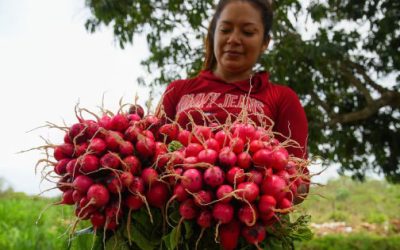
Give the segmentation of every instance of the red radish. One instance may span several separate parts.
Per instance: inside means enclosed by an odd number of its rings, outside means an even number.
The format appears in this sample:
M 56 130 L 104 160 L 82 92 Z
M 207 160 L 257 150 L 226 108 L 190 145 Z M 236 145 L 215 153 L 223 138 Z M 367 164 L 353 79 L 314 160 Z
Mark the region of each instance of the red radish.
M 239 209 L 238 212 L 238 219 L 247 226 L 253 226 L 256 222 L 258 217 L 258 213 L 256 208 L 252 204 L 248 204 L 244 203 Z
M 241 138 L 237 137 L 235 138 L 233 138 L 230 142 L 230 147 L 231 147 L 233 152 L 236 154 L 238 154 L 244 151 L 244 145 L 245 145 L 243 140 Z
M 93 138 L 90 142 L 88 146 L 88 150 L 93 153 L 97 155 L 99 155 L 103 153 L 107 147 L 106 142 L 103 140 L 99 138 Z
M 141 117 L 139 115 L 135 114 L 128 114 L 127 117 L 131 125 L 133 122 L 137 122 L 141 120 Z
M 274 197 L 269 195 L 262 195 L 259 200 L 258 203 L 258 211 L 259 211 L 261 216 L 270 214 L 276 206 L 276 201 Z
M 84 197 L 80 199 L 79 204 L 75 212 L 77 217 L 83 220 L 86 220 L 90 218 L 91 214 L 93 214 L 97 209 L 97 208 L 89 203 L 91 201 L 86 197 Z
M 64 141 L 63 139 L 64 143 L 73 144 L 73 142 L 70 136 L 69 137 L 69 133 L 66 133 L 64 136 Z
M 178 184 L 174 186 L 173 194 L 175 197 L 179 202 L 183 202 L 185 200 L 189 198 L 189 194 L 186 191 L 182 185 L 183 184 Z
M 279 171 L 275 174 L 285 180 L 285 181 L 288 185 L 290 181 L 290 176 L 288 172 L 284 170 L 281 170 Z
M 247 169 L 251 167 L 252 163 L 252 158 L 250 154 L 248 152 L 244 151 L 237 155 L 237 166 L 238 166 L 243 169 Z
M 211 227 L 212 221 L 213 219 L 212 214 L 211 212 L 207 210 L 202 210 L 198 216 L 196 221 L 198 225 L 202 228 L 207 228 Z
M 205 148 L 213 149 L 214 150 L 218 152 L 221 148 L 220 144 L 219 143 L 216 139 L 212 138 L 207 139 L 204 143 L 205 144 Z
M 278 203 L 284 196 L 285 198 L 286 193 L 288 190 L 286 182 L 280 177 L 276 175 L 270 175 L 272 176 L 267 176 L 264 180 L 261 186 L 261 193 L 273 196 L 276 200 Z
M 190 220 L 196 218 L 198 215 L 198 209 L 192 199 L 187 199 L 181 203 L 179 207 L 179 212 L 183 219 L 188 220 Z
M 125 204 L 129 209 L 136 210 L 140 209 L 144 204 L 144 202 L 142 198 L 140 196 L 136 195 L 131 195 L 130 193 L 125 199 Z
M 119 145 L 119 152 L 120 154 L 125 156 L 130 155 L 132 155 L 134 152 L 134 147 L 132 143 L 128 141 L 122 141 Z
M 197 192 L 201 190 L 203 186 L 202 175 L 200 171 L 194 168 L 193 169 L 189 169 L 183 172 L 181 182 L 183 187 L 191 192 Z
M 245 181 L 245 177 L 246 177 L 244 174 L 244 170 L 238 167 L 231 167 L 233 168 L 229 169 L 226 175 L 226 180 L 231 184 L 237 185 Z
M 272 154 L 271 150 L 264 148 L 257 151 L 253 154 L 253 160 L 254 164 L 260 167 L 272 167 L 268 165 L 271 162 Z
M 190 144 L 191 138 L 191 132 L 186 130 L 181 130 L 178 134 L 178 138 L 177 138 L 180 143 L 185 146 L 188 146 L 189 142 Z
M 159 128 L 158 133 L 159 133 L 165 137 L 166 137 L 167 141 L 169 142 L 178 138 L 179 129 L 177 125 L 175 124 L 164 124 Z
M 158 127 L 160 123 L 160 119 L 154 115 L 147 115 L 142 119 L 144 120 L 146 129 L 154 129 Z
M 66 171 L 72 176 L 75 177 L 82 174 L 80 172 L 81 166 L 77 159 L 72 159 L 67 163 L 66 167 Z
M 256 183 L 259 187 L 262 184 L 263 178 L 264 177 L 262 173 L 260 171 L 254 170 L 252 170 L 248 172 L 247 181 Z
M 76 203 L 80 201 L 86 194 L 83 194 L 78 191 L 79 190 L 74 190 L 72 194 L 72 196 L 74 203 Z
M 91 224 L 92 224 L 94 229 L 97 230 L 103 228 L 105 224 L 106 220 L 105 216 L 102 213 L 98 212 L 94 212 L 90 217 Z
M 256 130 L 254 126 L 250 124 L 240 124 L 234 129 L 233 136 L 236 137 L 240 137 L 244 142 L 249 141 L 253 139 L 254 135 Z
M 171 164 L 175 166 L 177 165 L 179 166 L 183 164 L 184 162 L 185 156 L 183 152 L 179 151 L 173 151 L 171 154 Z
M 218 131 L 215 135 L 215 139 L 220 143 L 218 144 L 222 147 L 226 147 L 225 146 L 229 145 L 230 141 L 230 137 L 229 139 L 230 134 L 227 132 L 223 130 Z
M 216 187 L 222 185 L 224 181 L 225 177 L 225 175 L 221 168 L 220 168 L 217 166 L 214 166 L 207 168 L 204 173 L 204 182 L 210 186 L 211 187 Z
M 203 149 L 202 152 L 201 150 L 197 156 L 199 162 L 203 162 L 208 163 L 212 165 L 215 164 L 218 156 L 218 154 L 215 150 L 211 149 Z
M 71 205 L 73 205 L 74 204 L 73 195 L 74 190 L 73 189 L 69 189 L 65 191 L 64 190 L 62 197 L 62 201 L 61 199 L 60 204 Z
M 122 173 L 121 172 L 120 177 L 121 181 L 124 187 L 128 187 L 132 184 L 134 177 L 132 173 L 130 172 L 126 172 L 126 171 Z
M 120 160 L 118 155 L 114 153 L 109 152 L 109 153 L 104 154 L 100 159 L 100 165 L 105 168 L 107 168 L 118 169 L 120 165 Z
M 56 185 L 59 190 L 63 192 L 64 192 L 70 189 L 70 185 L 65 185 L 72 183 L 72 179 L 71 174 L 66 174 L 63 176 L 58 180 Z
M 63 159 L 58 161 L 54 168 L 54 172 L 59 175 L 63 175 L 67 172 L 66 167 L 68 163 L 69 163 L 71 159 L 67 158 L 65 158 Z
M 133 194 L 138 194 L 136 193 L 144 194 L 145 186 L 143 179 L 137 176 L 134 176 L 131 184 L 128 189 Z
M 121 193 L 123 190 L 123 186 L 121 181 L 119 177 L 111 177 L 106 181 L 107 187 L 110 193 L 117 194 Z
M 86 120 L 85 122 L 84 120 L 85 130 L 85 137 L 88 139 L 93 139 L 94 135 L 95 136 L 101 135 L 99 134 L 98 133 L 100 127 L 99 125 L 96 121 L 90 120 Z
M 123 134 L 122 134 L 119 132 L 112 131 L 108 131 L 108 132 L 105 137 L 105 139 L 107 146 L 108 149 L 113 151 L 117 151 L 119 147 L 119 143 L 122 141 L 123 141 Z
M 211 191 L 201 190 L 195 194 L 194 195 L 194 201 L 196 205 L 200 207 L 205 205 L 213 201 L 213 195 Z
M 82 123 L 76 123 L 71 126 L 69 132 L 69 136 L 75 143 L 79 143 L 83 142 L 86 138 L 84 137 L 84 133 L 85 125 Z
M 278 171 L 280 170 L 284 170 L 287 164 L 289 159 L 289 155 L 287 150 L 285 148 L 281 147 L 278 147 L 280 148 L 274 150 L 272 154 L 272 156 L 271 167 Z
M 245 226 L 242 230 L 242 235 L 246 240 L 248 243 L 257 245 L 265 239 L 266 235 L 266 231 L 265 227 L 258 223 L 258 224 L 255 225 L 250 227 Z
M 223 224 L 229 223 L 233 218 L 234 214 L 234 209 L 232 205 L 227 203 L 217 202 L 213 207 L 212 214 L 214 219 L 220 223 Z
M 256 200 L 259 194 L 259 189 L 258 185 L 253 182 L 243 182 L 238 185 L 237 190 L 240 190 L 237 194 L 239 197 L 251 203 L 252 202 Z
M 162 208 L 166 203 L 168 199 L 169 193 L 168 187 L 165 183 L 157 181 L 157 182 L 152 183 L 152 184 L 147 191 L 146 196 L 147 201 L 150 205 L 158 208 Z
M 265 148 L 264 143 L 263 141 L 259 140 L 254 140 L 250 142 L 249 147 L 249 152 L 252 154 L 254 154 L 258 151 L 264 148 Z
M 94 183 L 92 179 L 89 177 L 85 175 L 80 175 L 75 178 L 72 184 L 73 184 L 73 188 L 83 194 L 87 194 L 86 193 L 90 186 Z
M 218 160 L 221 166 L 224 167 L 228 168 L 233 166 L 235 165 L 237 161 L 237 157 L 235 153 L 232 151 L 231 151 L 229 147 L 225 147 L 220 151 L 218 156 Z
M 220 200 L 220 202 L 225 203 L 229 203 L 233 197 L 229 195 L 232 193 L 233 189 L 233 187 L 229 185 L 225 184 L 220 186 L 219 187 L 216 192 L 216 196 L 217 200 Z
M 158 180 L 158 174 L 156 170 L 152 168 L 144 168 L 142 172 L 141 177 L 146 185 L 149 186 L 151 185 Z
M 88 147 L 88 143 L 87 142 L 83 142 L 81 143 L 76 145 L 74 151 L 74 157 L 78 157 L 84 155 L 87 151 Z
M 210 127 L 197 125 L 197 126 L 194 127 L 194 132 L 193 132 L 195 136 L 196 137 L 200 139 L 200 141 L 204 142 L 205 141 L 208 139 L 213 137 L 213 134 Z
M 155 141 L 148 137 L 146 137 L 142 136 L 144 137 L 139 137 L 137 142 L 136 143 L 136 147 L 135 147 L 140 156 L 145 157 L 150 157 L 154 155 L 155 151 Z
M 183 167 L 184 169 L 188 169 L 193 168 L 195 164 L 199 162 L 197 157 L 193 156 L 188 157 L 184 158 Z
M 56 160 L 59 161 L 66 158 L 71 158 L 74 152 L 74 149 L 72 144 L 62 144 L 62 145 L 55 147 L 54 150 L 53 155 Z M 66 149 L 65 145 L 69 145 L 73 148 L 71 148 L 71 152 L 70 154 L 66 153 L 64 147 L 63 149 L 63 145 Z
M 88 154 L 86 155 L 84 155 L 80 160 L 81 167 L 80 170 L 84 173 L 89 173 L 98 170 L 100 166 L 99 160 L 96 156 Z
M 106 129 L 106 130 L 110 130 L 111 128 L 111 117 L 107 115 L 102 116 L 99 120 L 98 123 L 100 127 Z
M 135 175 L 140 171 L 142 167 L 141 163 L 137 157 L 132 155 L 126 157 L 122 160 L 123 164 L 123 169 L 130 172 L 134 175 Z
M 100 184 L 94 184 L 88 189 L 87 193 L 87 197 L 90 201 L 91 203 L 97 207 L 101 207 L 105 206 L 108 202 L 110 198 L 109 192 L 107 189 L 107 188 Z
M 116 115 L 112 117 L 110 122 L 111 124 L 111 128 L 116 131 L 123 132 L 129 127 L 129 121 L 125 114 L 117 114 Z
M 155 141 L 155 137 L 152 131 L 148 130 L 144 130 L 141 132 L 141 136 L 142 135 L 149 138 L 154 141 Z
M 136 104 L 132 104 L 129 109 L 128 113 L 131 114 L 136 114 L 141 118 L 143 118 L 144 114 L 144 110 L 140 105 Z
M 237 220 L 233 219 L 232 221 L 226 224 L 221 225 L 219 232 L 219 236 L 221 245 L 224 250 L 232 250 L 236 249 L 238 242 L 240 234 L 241 228 L 240 229 L 240 224 Z
M 129 141 L 133 143 L 136 143 L 138 135 L 141 134 L 142 130 L 139 127 L 135 126 L 131 126 L 127 128 L 124 133 L 124 139 Z
M 197 143 L 190 143 L 186 146 L 185 151 L 185 155 L 186 157 L 197 156 L 204 148 L 201 144 Z
M 280 209 L 285 210 L 280 212 L 282 213 L 288 213 L 292 207 L 293 205 L 291 201 L 285 198 L 282 198 L 279 202 L 277 206 Z

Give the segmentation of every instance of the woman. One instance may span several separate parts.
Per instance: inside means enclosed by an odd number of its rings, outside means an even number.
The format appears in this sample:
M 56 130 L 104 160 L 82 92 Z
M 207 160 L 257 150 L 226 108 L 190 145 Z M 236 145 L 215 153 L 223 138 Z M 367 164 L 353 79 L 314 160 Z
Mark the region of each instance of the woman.
M 268 0 L 221 0 L 217 6 L 209 27 L 206 42 L 206 51 L 204 67 L 197 77 L 190 79 L 173 81 L 167 88 L 162 99 L 162 108 L 167 118 L 176 121 L 182 126 L 186 126 L 191 119 L 200 124 L 216 121 L 220 123 L 231 122 L 235 120 L 244 109 L 250 118 L 259 124 L 264 125 L 269 121 L 273 121 L 273 131 L 282 135 L 281 139 L 289 137 L 298 143 L 301 147 L 287 147 L 288 151 L 296 157 L 307 158 L 307 141 L 308 127 L 305 113 L 296 94 L 288 87 L 275 84 L 269 81 L 268 72 L 253 72 L 253 69 L 262 53 L 266 50 L 270 41 L 270 33 L 273 17 L 271 5 Z

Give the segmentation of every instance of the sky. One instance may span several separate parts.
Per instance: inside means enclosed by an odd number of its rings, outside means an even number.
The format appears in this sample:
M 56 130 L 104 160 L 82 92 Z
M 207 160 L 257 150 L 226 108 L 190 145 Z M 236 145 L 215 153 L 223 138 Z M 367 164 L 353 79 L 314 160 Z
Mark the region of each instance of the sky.
M 115 44 L 110 27 L 90 35 L 84 28 L 85 19 L 90 15 L 89 11 L 84 5 L 85 0 L 0 0 L 0 110 L 2 117 L 0 124 L 0 176 L 5 182 L 3 188 L 9 186 L 18 191 L 33 195 L 55 186 L 47 181 L 41 182 L 40 172 L 35 174 L 35 163 L 43 157 L 41 150 L 34 150 L 23 153 L 18 152 L 44 145 L 43 137 L 54 143 L 62 142 L 63 133 L 56 129 L 42 128 L 30 131 L 49 122 L 60 125 L 64 122 L 69 125 L 75 124 L 74 108 L 77 103 L 82 107 L 97 112 L 104 93 L 105 107 L 112 111 L 117 111 L 119 101 L 132 103 L 137 93 L 140 97 L 139 103 L 143 105 L 148 96 L 148 90 L 138 86 L 135 80 L 140 76 L 147 76 L 139 62 L 149 54 L 144 37 L 134 38 L 134 44 L 122 50 Z M 337 176 L 335 167 L 331 166 L 314 180 L 323 184 L 327 179 Z M 45 196 L 54 196 L 60 193 L 56 190 L 44 193 Z M 319 166 L 312 166 L 312 172 L 320 171 Z

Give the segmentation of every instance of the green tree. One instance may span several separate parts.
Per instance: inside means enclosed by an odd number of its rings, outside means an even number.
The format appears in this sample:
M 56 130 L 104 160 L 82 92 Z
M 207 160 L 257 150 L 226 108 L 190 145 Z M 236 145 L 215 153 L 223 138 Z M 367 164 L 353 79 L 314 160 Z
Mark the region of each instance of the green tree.
M 400 94 L 399 90 L 400 73 L 400 2 L 396 0 L 332 0 L 310 1 L 280 0 L 274 1 L 275 17 L 272 37 L 273 41 L 270 51 L 261 58 L 259 67 L 271 72 L 271 80 L 291 86 L 299 95 L 305 107 L 308 116 L 310 127 L 309 147 L 311 153 L 320 155 L 334 162 L 341 162 L 341 171 L 350 170 L 355 177 L 363 178 L 367 170 L 373 170 L 384 174 L 391 181 L 400 182 Z M 175 79 L 194 75 L 200 70 L 204 53 L 203 41 L 214 5 L 214 0 L 122 0 L 118 1 L 106 0 L 85 0 L 93 15 L 86 21 L 86 28 L 93 33 L 102 25 L 111 26 L 114 30 L 115 37 L 121 47 L 131 43 L 135 34 L 145 34 L 151 55 L 142 63 L 152 75 L 158 74 L 153 84 L 166 84 Z

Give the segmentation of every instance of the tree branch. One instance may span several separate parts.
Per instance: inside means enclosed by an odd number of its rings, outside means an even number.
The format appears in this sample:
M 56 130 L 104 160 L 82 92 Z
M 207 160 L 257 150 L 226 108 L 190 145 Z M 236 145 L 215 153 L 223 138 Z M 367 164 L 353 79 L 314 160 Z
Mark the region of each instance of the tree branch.
M 395 91 L 390 91 L 388 90 L 384 93 L 383 93 L 379 99 L 374 100 L 361 110 L 344 114 L 340 114 L 332 115 L 329 124 L 331 126 L 335 124 L 339 123 L 343 124 L 348 123 L 364 120 L 378 112 L 380 108 L 387 106 L 398 108 L 400 108 L 400 93 Z

